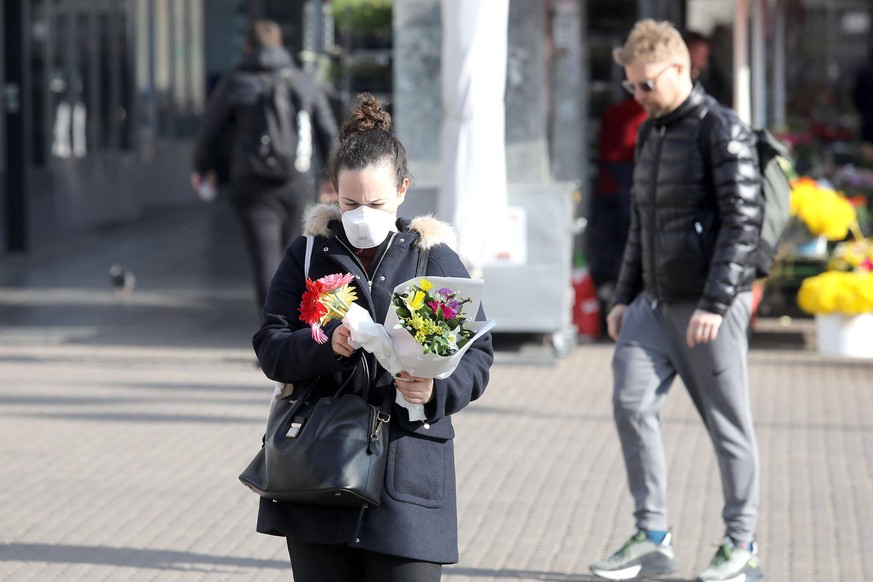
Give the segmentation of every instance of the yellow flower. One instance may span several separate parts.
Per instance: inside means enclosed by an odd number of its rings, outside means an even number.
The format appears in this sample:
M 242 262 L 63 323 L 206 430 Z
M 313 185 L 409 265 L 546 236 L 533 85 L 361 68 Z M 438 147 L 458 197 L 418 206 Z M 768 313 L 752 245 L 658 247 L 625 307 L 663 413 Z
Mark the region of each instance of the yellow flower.
M 422 307 L 424 303 L 425 297 L 425 292 L 417 290 L 407 298 L 407 304 L 411 311 L 416 311 Z
M 840 193 L 832 189 L 821 186 L 815 181 L 809 178 L 802 178 L 793 182 L 790 203 L 790 213 L 802 220 L 813 235 L 823 235 L 830 240 L 843 240 L 848 234 L 850 229 L 856 222 L 856 211 L 850 202 Z
M 798 305 L 803 311 L 813 314 L 840 313 L 850 315 L 854 315 L 873 311 L 873 273 L 865 272 L 853 272 L 827 271 L 818 275 L 804 279 L 798 292 L 797 301 Z
M 418 286 L 424 291 L 429 291 L 433 286 L 432 282 L 426 279 L 422 278 L 420 281 Z
M 328 308 L 328 312 L 325 317 L 324 321 L 334 318 L 342 318 L 346 313 L 351 305 L 357 298 L 354 288 L 347 284 L 342 286 L 331 292 L 327 292 L 320 295 L 323 302 Z

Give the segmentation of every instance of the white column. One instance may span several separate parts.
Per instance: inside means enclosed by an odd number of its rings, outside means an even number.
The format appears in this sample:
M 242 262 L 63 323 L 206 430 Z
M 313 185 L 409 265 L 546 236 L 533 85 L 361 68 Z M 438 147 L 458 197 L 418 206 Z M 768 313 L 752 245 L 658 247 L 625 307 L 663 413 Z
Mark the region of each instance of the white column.
M 751 123 L 750 82 L 750 72 L 748 42 L 749 38 L 749 0 L 737 0 L 735 6 L 733 56 L 734 96 L 733 100 L 735 109 L 740 119 L 747 123 Z
M 443 30 L 441 71 L 443 116 L 441 138 L 441 178 L 437 209 L 438 216 L 451 222 L 458 233 L 459 253 L 472 271 L 480 269 L 489 261 L 496 234 L 505 222 L 507 203 L 504 94 L 506 85 L 507 35 L 509 0 L 441 0 Z
M 786 122 L 786 67 L 785 54 L 786 14 L 787 6 L 785 0 L 777 0 L 772 14 L 773 32 L 773 41 L 772 45 L 773 55 L 772 96 L 772 113 L 771 124 L 775 127 L 783 127 Z
M 763 127 L 767 125 L 767 86 L 766 75 L 767 69 L 764 22 L 764 0 L 752 0 L 752 23 L 751 27 L 752 37 L 751 73 L 752 93 L 752 121 L 754 126 Z

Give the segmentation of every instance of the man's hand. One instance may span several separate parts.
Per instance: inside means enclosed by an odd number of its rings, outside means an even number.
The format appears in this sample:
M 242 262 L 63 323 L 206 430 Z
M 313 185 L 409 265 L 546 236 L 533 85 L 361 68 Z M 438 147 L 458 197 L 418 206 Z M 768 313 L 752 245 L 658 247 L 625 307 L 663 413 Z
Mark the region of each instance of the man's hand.
M 696 309 L 693 313 L 689 322 L 686 335 L 686 340 L 688 347 L 692 347 L 697 344 L 702 343 L 707 343 L 715 340 L 723 320 L 723 316 L 700 309 Z
M 616 304 L 610 311 L 606 319 L 608 335 L 615 341 L 617 341 L 622 325 L 627 306 L 626 304 Z

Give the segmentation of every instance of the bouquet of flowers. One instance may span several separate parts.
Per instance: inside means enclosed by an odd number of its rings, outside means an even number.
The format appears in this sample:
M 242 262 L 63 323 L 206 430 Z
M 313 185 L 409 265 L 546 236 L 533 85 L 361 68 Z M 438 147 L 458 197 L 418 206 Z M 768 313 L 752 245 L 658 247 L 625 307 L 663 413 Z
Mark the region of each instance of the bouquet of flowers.
M 464 327 L 468 321 L 462 310 L 464 305 L 470 303 L 469 298 L 459 296 L 458 292 L 446 287 L 441 288 L 432 295 L 433 283 L 427 279 L 423 278 L 413 283 L 400 292 L 395 292 L 391 298 L 399 321 L 394 327 L 406 329 L 422 347 L 423 354 L 432 353 L 441 356 L 451 356 L 467 343 L 474 334 L 471 330 Z
M 873 271 L 873 240 L 865 238 L 858 240 L 853 240 L 841 242 L 836 245 L 832 253 L 830 261 L 828 265 L 828 270 L 845 271 Z
M 299 319 L 310 326 L 312 338 L 319 343 L 325 343 L 328 338 L 321 328 L 332 319 L 342 319 L 357 298 L 355 291 L 350 285 L 354 275 L 348 274 L 336 274 L 328 275 L 314 281 L 308 277 L 306 281 L 306 290 L 303 295 L 299 309 L 300 313 Z
M 476 321 L 467 315 L 478 313 L 484 282 L 480 279 L 445 277 L 417 277 L 395 287 L 392 294 L 392 303 L 386 314 L 384 325 L 375 323 L 367 311 L 355 304 L 351 305 L 343 320 L 351 331 L 350 343 L 355 347 L 361 347 L 374 354 L 381 365 L 393 375 L 405 370 L 411 375 L 439 379 L 447 378 L 453 373 L 467 349 L 480 337 L 495 325 L 494 321 Z M 407 403 L 398 391 L 396 402 L 409 410 L 410 421 L 425 419 L 423 405 Z

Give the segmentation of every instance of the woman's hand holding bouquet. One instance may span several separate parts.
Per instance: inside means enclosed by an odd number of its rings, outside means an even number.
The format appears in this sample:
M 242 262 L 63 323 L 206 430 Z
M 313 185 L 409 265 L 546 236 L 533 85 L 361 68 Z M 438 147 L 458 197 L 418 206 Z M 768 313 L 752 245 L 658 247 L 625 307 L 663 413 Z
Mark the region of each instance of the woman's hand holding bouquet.
M 423 405 L 430 397 L 431 388 L 423 392 L 420 380 L 430 378 L 443 379 L 449 377 L 456 368 L 467 349 L 475 340 L 493 327 L 495 322 L 473 321 L 466 314 L 478 312 L 483 286 L 483 280 L 448 277 L 417 277 L 395 287 L 384 325 L 376 324 L 365 310 L 353 304 L 342 320 L 351 332 L 350 344 L 354 347 L 361 347 L 374 354 L 382 366 L 398 378 L 398 403 L 409 410 L 410 420 L 425 420 Z M 403 385 L 411 380 L 411 386 Z

